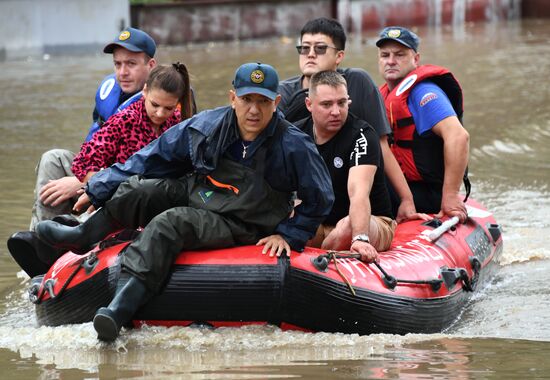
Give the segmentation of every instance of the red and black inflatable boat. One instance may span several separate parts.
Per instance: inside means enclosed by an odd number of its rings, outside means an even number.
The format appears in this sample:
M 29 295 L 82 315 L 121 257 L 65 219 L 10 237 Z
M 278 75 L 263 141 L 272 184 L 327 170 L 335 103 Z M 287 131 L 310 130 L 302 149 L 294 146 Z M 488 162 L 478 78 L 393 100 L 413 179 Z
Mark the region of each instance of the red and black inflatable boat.
M 380 254 L 380 264 L 366 264 L 349 255 L 308 248 L 302 253 L 293 252 L 290 258 L 272 258 L 261 254 L 261 247 L 250 246 L 208 251 L 190 251 L 182 253 L 174 264 L 172 274 L 164 290 L 141 308 L 135 317 L 134 324 L 187 326 L 196 323 L 218 326 L 236 326 L 248 324 L 275 324 L 284 329 L 365 334 L 376 333 L 406 334 L 439 332 L 449 327 L 460 315 L 472 293 L 481 282 L 490 275 L 502 250 L 501 230 L 490 213 L 473 200 L 468 202 L 469 216 L 467 223 L 453 226 L 451 220 L 411 221 L 399 225 L 390 250 Z M 91 321 L 97 309 L 108 304 L 113 296 L 120 271 L 118 255 L 128 243 L 108 239 L 86 255 L 81 256 L 68 252 L 54 264 L 40 282 L 35 280 L 29 291 L 31 300 L 35 303 L 38 324 L 52 326 Z

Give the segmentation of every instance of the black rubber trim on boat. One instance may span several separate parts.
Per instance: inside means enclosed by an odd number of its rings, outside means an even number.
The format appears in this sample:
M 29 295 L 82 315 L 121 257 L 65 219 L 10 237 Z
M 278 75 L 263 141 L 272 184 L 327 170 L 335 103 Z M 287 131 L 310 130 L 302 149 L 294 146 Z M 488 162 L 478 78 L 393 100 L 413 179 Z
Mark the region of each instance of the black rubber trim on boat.
M 52 298 L 45 300 L 35 306 L 38 325 L 57 326 L 65 324 L 74 324 L 90 322 L 98 308 L 108 305 L 113 296 L 112 292 L 109 285 L 109 275 L 110 269 L 107 268 L 93 276 L 92 280 L 88 280 L 71 287 L 60 297 Z
M 345 284 L 326 277 L 321 274 L 314 273 L 291 267 L 289 278 L 286 284 L 286 294 L 283 320 L 288 323 L 316 331 L 366 334 L 377 333 L 399 334 L 414 333 L 432 333 L 439 332 L 448 327 L 457 318 L 470 294 L 462 290 L 445 296 L 430 298 L 418 298 L 406 297 L 396 294 L 380 293 L 355 287 L 356 295 L 352 295 Z
M 502 232 L 501 228 L 499 224 L 488 223 L 487 226 L 487 228 L 494 244 L 500 239 Z
M 335 268 L 342 279 L 346 284 L 353 295 L 355 295 L 355 290 L 347 278 L 338 268 L 336 259 L 341 258 L 347 258 L 360 259 L 360 254 L 344 253 L 336 251 L 329 251 L 325 254 L 322 254 L 310 259 L 313 266 L 320 272 L 325 273 L 328 271 L 328 267 L 331 261 L 334 263 Z M 375 265 L 382 274 L 381 278 L 388 289 L 394 290 L 399 283 L 404 284 L 425 284 L 430 285 L 433 291 L 438 293 L 444 280 L 439 279 L 419 280 L 415 280 L 399 279 L 387 273 L 377 261 L 375 261 L 369 264 Z
M 430 220 L 422 223 L 421 225 L 427 226 L 435 229 L 436 228 L 442 225 L 442 221 L 441 220 L 437 218 L 434 218 Z
M 282 315 L 283 301 L 285 296 L 284 289 L 284 284 L 288 275 L 290 266 L 290 260 L 285 254 L 277 258 L 277 266 L 279 270 L 279 293 L 277 302 L 273 303 L 269 318 L 268 319 L 268 323 L 278 326 L 280 326 L 282 321 Z
M 462 290 L 470 292 L 474 290 L 475 286 L 475 279 L 479 270 L 474 270 L 474 276 L 471 280 L 467 271 L 463 268 L 451 268 L 443 267 L 440 271 L 441 275 L 446 286 L 449 291 L 450 291 L 455 287 L 458 282 L 462 281 Z
M 286 260 L 279 260 L 273 264 L 235 265 L 212 265 L 208 264 L 180 265 L 175 265 L 170 279 L 163 291 L 152 299 L 138 311 L 134 318 L 136 320 L 194 321 L 227 321 L 232 322 L 255 321 L 271 321 L 278 323 L 281 319 L 281 297 L 286 295 L 281 281 L 286 281 L 287 270 L 284 264 Z
M 319 255 L 315 257 L 312 257 L 310 260 L 313 266 L 320 272 L 326 273 L 328 271 L 329 259 L 326 255 Z
M 382 278 L 386 287 L 393 290 L 397 285 L 402 284 L 422 284 L 431 285 L 432 291 L 437 292 L 440 290 L 443 280 L 439 279 L 419 280 L 415 280 L 399 279 L 387 273 L 377 261 L 373 262 L 373 263 L 383 275 Z

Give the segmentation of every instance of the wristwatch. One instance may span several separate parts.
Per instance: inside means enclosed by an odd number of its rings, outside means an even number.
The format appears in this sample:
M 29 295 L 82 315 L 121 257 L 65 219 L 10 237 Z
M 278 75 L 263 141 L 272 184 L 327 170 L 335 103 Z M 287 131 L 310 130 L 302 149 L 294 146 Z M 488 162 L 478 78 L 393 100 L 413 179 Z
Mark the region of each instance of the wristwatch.
M 369 236 L 366 234 L 359 234 L 353 237 L 351 242 L 352 244 L 356 241 L 360 241 L 368 243 L 370 243 Z

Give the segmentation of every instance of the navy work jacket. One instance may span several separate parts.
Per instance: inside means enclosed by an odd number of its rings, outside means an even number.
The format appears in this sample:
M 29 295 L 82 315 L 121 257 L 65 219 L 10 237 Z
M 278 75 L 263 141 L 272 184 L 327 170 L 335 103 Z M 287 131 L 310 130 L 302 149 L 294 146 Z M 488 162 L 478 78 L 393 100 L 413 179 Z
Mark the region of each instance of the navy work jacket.
M 94 206 L 98 207 L 104 204 L 115 192 L 119 184 L 132 175 L 141 175 L 147 178 L 177 178 L 192 173 L 208 174 L 214 170 L 220 157 L 227 151 L 228 147 L 240 139 L 237 126 L 235 113 L 231 107 L 221 107 L 211 110 L 206 110 L 172 127 L 157 139 L 133 155 L 123 164 L 118 163 L 95 174 L 87 184 L 86 192 Z M 268 126 L 247 148 L 247 156 L 252 157 L 268 138 L 273 136 L 278 140 L 269 142 L 266 155 L 265 180 L 275 190 L 291 193 L 295 191 L 302 203 L 294 209 L 293 217 L 282 221 L 277 227 L 275 232 L 283 236 L 294 250 L 302 251 L 307 240 L 313 236 L 318 226 L 330 212 L 334 201 L 331 179 L 325 164 L 310 137 L 286 121 L 280 112 L 275 112 Z M 284 132 L 275 134 L 276 128 L 284 128 Z

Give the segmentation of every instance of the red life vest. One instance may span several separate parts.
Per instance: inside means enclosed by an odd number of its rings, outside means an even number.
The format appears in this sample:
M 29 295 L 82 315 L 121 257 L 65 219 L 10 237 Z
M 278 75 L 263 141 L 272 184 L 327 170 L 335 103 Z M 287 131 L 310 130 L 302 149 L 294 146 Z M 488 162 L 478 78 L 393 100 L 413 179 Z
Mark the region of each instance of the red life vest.
M 387 84 L 381 85 L 380 90 L 385 102 L 386 111 L 393 133 L 393 143 L 391 148 L 404 174 L 407 181 L 419 181 L 443 183 L 444 173 L 443 141 L 439 136 L 432 134 L 428 137 L 420 137 L 416 130 L 414 120 L 407 104 L 407 100 L 411 90 L 417 84 L 427 79 L 434 83 L 444 91 L 449 99 L 459 119 L 462 120 L 463 108 L 462 90 L 457 80 L 448 70 L 442 67 L 431 65 L 422 65 L 410 73 L 390 93 Z

